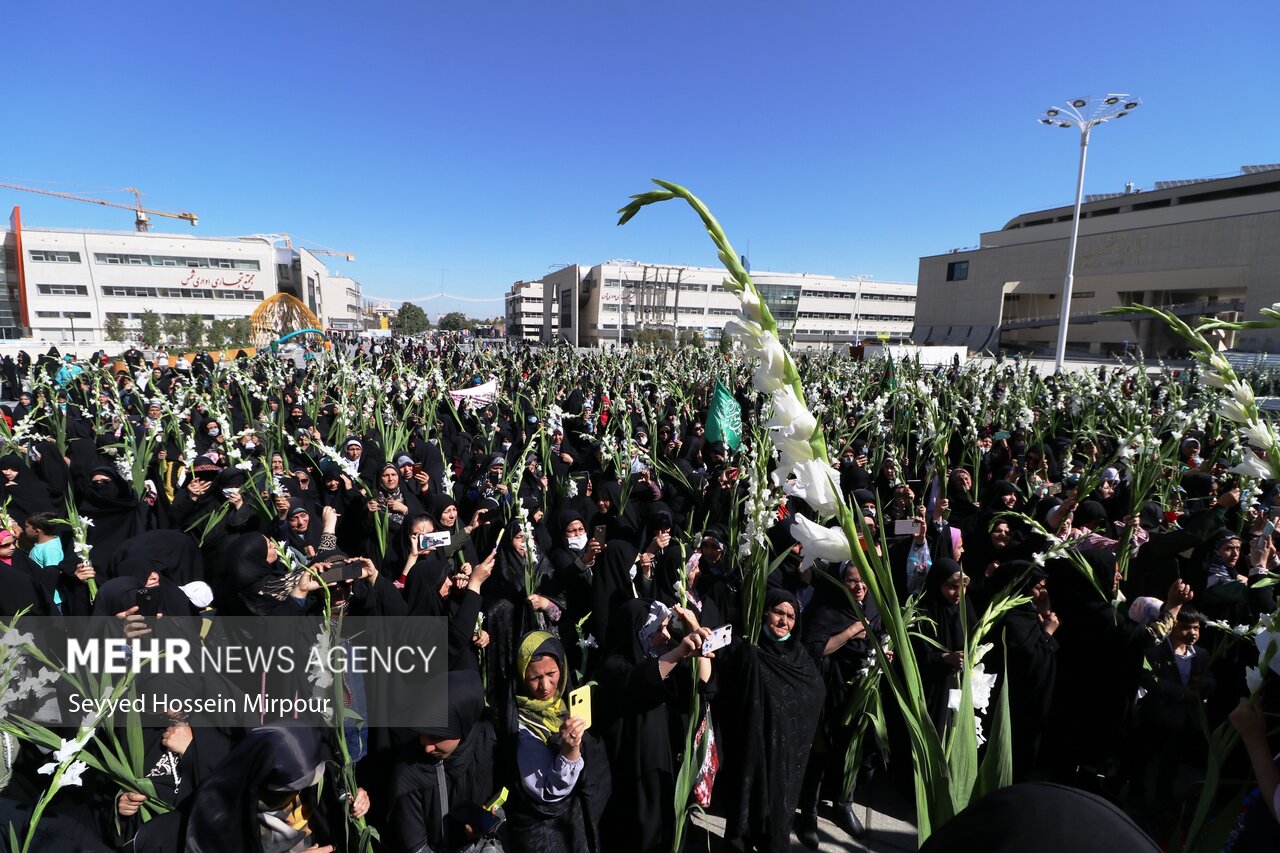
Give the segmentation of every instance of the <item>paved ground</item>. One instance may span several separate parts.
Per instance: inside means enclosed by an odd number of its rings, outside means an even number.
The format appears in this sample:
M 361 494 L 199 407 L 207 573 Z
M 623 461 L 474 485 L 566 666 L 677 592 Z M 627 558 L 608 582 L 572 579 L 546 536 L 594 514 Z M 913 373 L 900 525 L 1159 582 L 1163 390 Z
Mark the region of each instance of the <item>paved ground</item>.
M 870 793 L 871 807 L 869 817 L 865 791 L 859 791 L 855 797 L 858 815 L 871 829 L 870 835 L 860 840 L 852 839 L 830 820 L 830 809 L 820 809 L 819 818 L 820 851 L 875 851 L 879 853 L 899 853 L 917 850 L 913 805 L 888 784 L 878 784 Z M 720 851 L 724 849 L 721 841 L 724 821 L 717 817 L 709 816 L 705 818 L 695 817 L 695 827 L 685 846 L 685 850 L 694 853 L 701 850 Z M 807 850 L 793 834 L 791 850 L 796 853 Z

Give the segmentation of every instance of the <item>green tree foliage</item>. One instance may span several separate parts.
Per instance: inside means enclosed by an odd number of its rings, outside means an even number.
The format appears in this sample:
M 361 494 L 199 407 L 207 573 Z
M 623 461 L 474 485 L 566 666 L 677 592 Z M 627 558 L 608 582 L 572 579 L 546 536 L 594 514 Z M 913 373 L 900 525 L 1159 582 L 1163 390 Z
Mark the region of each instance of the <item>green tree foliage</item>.
M 163 337 L 161 320 L 158 314 L 148 309 L 144 311 L 141 320 L 141 338 L 144 344 L 152 349 L 159 346 Z
M 679 343 L 684 346 L 694 346 L 700 348 L 705 347 L 706 341 L 703 332 L 699 329 L 690 329 L 682 329 L 679 334 Z
M 238 347 L 249 346 L 253 340 L 253 334 L 252 323 L 248 317 L 244 317 L 234 320 L 231 325 L 230 340 L 230 345 Z
M 396 315 L 395 325 L 401 334 L 411 335 L 420 333 L 430 328 L 430 323 L 426 313 L 422 307 L 410 302 L 404 302 Z
M 117 317 L 111 317 L 106 320 L 104 324 L 104 333 L 107 339 L 113 341 L 124 341 L 126 336 L 126 331 L 124 321 Z
M 207 336 L 208 345 L 212 348 L 224 348 L 231 345 L 233 321 L 226 319 L 216 319 L 210 322 Z
M 184 315 L 165 315 L 162 322 L 162 325 L 166 342 L 170 346 L 180 345 L 183 339 L 186 327 Z
M 199 348 L 203 343 L 206 337 L 207 329 L 205 322 L 202 316 L 193 314 L 185 317 L 184 330 L 184 337 L 188 346 L 194 348 Z
M 471 318 L 460 312 L 450 312 L 441 316 L 438 322 L 438 326 L 441 330 L 448 331 L 457 331 L 467 329 L 473 329 L 475 326 L 475 321 Z

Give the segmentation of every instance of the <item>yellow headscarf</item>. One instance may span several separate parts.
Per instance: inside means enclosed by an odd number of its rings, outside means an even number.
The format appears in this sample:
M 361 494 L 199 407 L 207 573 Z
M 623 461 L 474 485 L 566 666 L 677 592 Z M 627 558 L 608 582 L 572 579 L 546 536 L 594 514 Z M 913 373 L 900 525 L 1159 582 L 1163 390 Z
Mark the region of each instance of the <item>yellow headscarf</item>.
M 557 735 L 564 719 L 567 715 L 567 709 L 563 699 L 566 686 L 565 657 L 562 646 L 551 633 L 543 631 L 535 631 L 526 635 L 520 645 L 517 655 L 517 668 L 522 682 L 534 657 L 539 654 L 555 658 L 560 669 L 560 678 L 555 696 L 546 700 L 537 700 L 518 693 L 516 699 L 519 721 L 544 743 L 549 743 L 550 739 Z

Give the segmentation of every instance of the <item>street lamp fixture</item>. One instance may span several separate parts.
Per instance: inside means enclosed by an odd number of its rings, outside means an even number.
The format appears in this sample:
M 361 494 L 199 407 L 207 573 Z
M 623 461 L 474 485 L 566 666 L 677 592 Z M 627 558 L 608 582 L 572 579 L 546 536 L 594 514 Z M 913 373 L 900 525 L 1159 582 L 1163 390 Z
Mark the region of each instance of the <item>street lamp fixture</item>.
M 1068 265 L 1064 282 L 1054 369 L 1061 372 L 1065 356 L 1082 199 L 1087 150 L 1092 128 L 1107 121 L 1127 115 L 1141 104 L 1140 99 L 1128 94 L 1109 94 L 1099 99 L 1086 97 L 1073 99 L 1068 106 L 1048 108 L 1039 119 L 1039 123 L 1064 128 L 1079 128 L 1081 135 L 1077 187 L 1068 252 Z

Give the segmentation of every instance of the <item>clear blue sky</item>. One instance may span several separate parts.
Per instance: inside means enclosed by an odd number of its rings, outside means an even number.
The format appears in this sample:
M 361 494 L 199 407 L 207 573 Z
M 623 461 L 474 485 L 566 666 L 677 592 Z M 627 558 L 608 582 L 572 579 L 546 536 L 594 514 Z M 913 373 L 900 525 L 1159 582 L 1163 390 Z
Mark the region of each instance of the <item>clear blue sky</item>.
M 1125 184 L 1231 173 L 1243 164 L 1280 162 L 1280 120 L 1272 103 L 1280 73 L 1280 4 L 1265 2 L 890 3 L 691 0 L 492 2 L 21 3 L 6 7 L 0 179 L 128 201 L 112 189 L 136 184 L 158 208 L 196 210 L 204 236 L 280 232 L 356 254 L 357 263 L 330 266 L 360 279 L 367 294 L 402 299 L 440 291 L 498 297 L 515 279 L 540 277 L 550 265 L 613 258 L 715 265 L 714 251 L 688 211 L 654 208 L 619 230 L 614 211 L 655 176 L 684 183 L 707 201 L 755 268 L 915 281 L 918 257 L 969 245 L 1019 212 L 1066 203 L 1073 194 L 1078 133 L 1035 124 L 1041 109 L 1077 95 L 1131 91 L 1145 102 L 1134 115 L 1100 128 L 1091 147 L 1086 192 L 1119 191 Z M 129 229 L 130 214 L 1 190 L 0 205 L 21 204 L 28 224 Z M 430 313 L 460 308 L 480 316 L 500 313 L 502 304 L 423 303 Z

